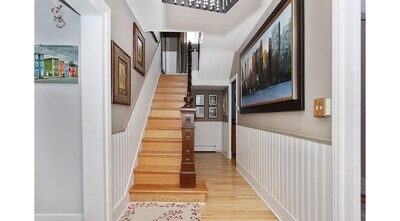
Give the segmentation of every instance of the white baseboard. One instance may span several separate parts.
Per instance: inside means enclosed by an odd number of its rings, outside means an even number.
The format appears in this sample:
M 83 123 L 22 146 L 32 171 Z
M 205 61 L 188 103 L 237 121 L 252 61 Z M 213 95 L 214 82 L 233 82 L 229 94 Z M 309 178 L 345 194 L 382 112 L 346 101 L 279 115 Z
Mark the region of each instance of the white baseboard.
M 296 221 L 296 219 L 283 207 L 280 204 L 274 197 L 269 194 L 267 190 L 266 190 L 248 173 L 246 169 L 244 169 L 240 163 L 236 161 L 236 166 L 237 170 L 244 178 L 254 190 L 263 201 L 279 220 L 284 221 Z
M 123 214 L 129 204 L 130 200 L 130 196 L 129 191 L 128 191 L 123 198 L 119 203 L 113 210 L 113 211 L 112 217 L 113 221 L 116 221 L 120 219 L 120 218 Z
M 195 151 L 198 152 L 206 152 L 213 151 L 218 152 L 217 147 L 213 146 L 195 146 Z
M 84 220 L 83 215 L 84 214 L 35 214 L 35 221 L 82 221 Z

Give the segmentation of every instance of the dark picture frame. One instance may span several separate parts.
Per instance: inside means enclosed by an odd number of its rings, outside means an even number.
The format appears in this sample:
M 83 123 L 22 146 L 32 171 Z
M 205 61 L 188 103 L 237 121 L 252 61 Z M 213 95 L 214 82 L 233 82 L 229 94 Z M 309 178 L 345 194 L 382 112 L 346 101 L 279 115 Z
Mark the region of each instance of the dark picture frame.
M 139 28 L 135 22 L 133 22 L 133 66 L 141 75 L 145 76 L 145 39 Z
M 209 94 L 209 97 L 208 102 L 210 106 L 217 106 L 218 104 L 218 94 Z
M 129 55 L 124 51 L 113 41 L 111 43 L 111 57 L 112 91 L 112 103 L 124 105 L 130 106 L 131 102 L 131 59 Z
M 211 119 L 215 119 L 218 118 L 218 107 L 216 106 L 212 106 L 214 107 L 209 107 L 208 114 L 210 116 L 207 116 Z
M 241 53 L 240 56 L 240 78 L 241 82 L 240 93 L 240 113 L 274 112 L 281 111 L 297 111 L 304 110 L 304 7 L 303 0 L 282 0 L 274 10 Z M 263 46 L 264 42 L 267 47 Z
M 195 97 L 195 105 L 198 106 L 204 106 L 204 102 L 205 96 L 204 94 L 196 94 Z
M 205 113 L 204 106 L 199 106 L 201 107 L 196 107 L 196 118 L 204 118 L 205 116 L 204 111 Z

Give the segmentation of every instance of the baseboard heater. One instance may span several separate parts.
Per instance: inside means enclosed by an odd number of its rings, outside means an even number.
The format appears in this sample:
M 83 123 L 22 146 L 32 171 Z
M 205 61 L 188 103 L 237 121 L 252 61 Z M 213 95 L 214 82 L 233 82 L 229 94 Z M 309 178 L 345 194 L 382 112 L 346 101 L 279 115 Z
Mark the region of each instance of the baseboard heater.
M 204 151 L 205 152 L 209 152 L 211 151 L 216 152 L 216 145 L 195 145 L 195 150 L 196 152 L 200 152 Z

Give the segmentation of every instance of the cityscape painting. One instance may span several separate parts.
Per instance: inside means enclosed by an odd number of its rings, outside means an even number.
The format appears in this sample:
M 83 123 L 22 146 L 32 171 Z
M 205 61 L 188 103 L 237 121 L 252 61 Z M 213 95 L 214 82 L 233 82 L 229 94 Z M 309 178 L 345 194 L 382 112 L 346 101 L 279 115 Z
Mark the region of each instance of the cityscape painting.
M 298 100 L 298 76 L 297 69 L 294 65 L 293 59 L 298 57 L 294 53 L 294 42 L 293 36 L 298 36 L 294 31 L 293 7 L 293 2 L 298 0 L 287 1 L 287 0 L 278 6 L 274 12 L 263 27 L 242 53 L 240 59 L 241 85 L 241 109 L 245 109 L 288 101 Z M 266 111 L 280 111 L 279 108 L 271 108 Z M 255 112 L 264 112 L 259 107 Z
M 64 45 L 35 45 L 34 62 L 34 75 L 35 83 L 66 83 L 77 84 L 78 82 L 79 71 L 78 70 L 78 46 Z

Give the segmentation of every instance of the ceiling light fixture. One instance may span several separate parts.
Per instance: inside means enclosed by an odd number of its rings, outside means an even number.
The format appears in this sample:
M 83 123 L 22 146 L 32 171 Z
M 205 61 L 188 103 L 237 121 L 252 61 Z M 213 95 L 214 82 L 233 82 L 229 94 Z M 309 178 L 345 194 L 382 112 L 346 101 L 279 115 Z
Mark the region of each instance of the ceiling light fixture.
M 180 3 L 179 5 L 177 0 L 162 0 L 163 3 L 177 5 L 188 7 L 194 8 L 191 6 L 195 6 L 195 8 L 210 11 L 222 13 L 226 13 L 240 0 L 180 0 L 181 5 Z

